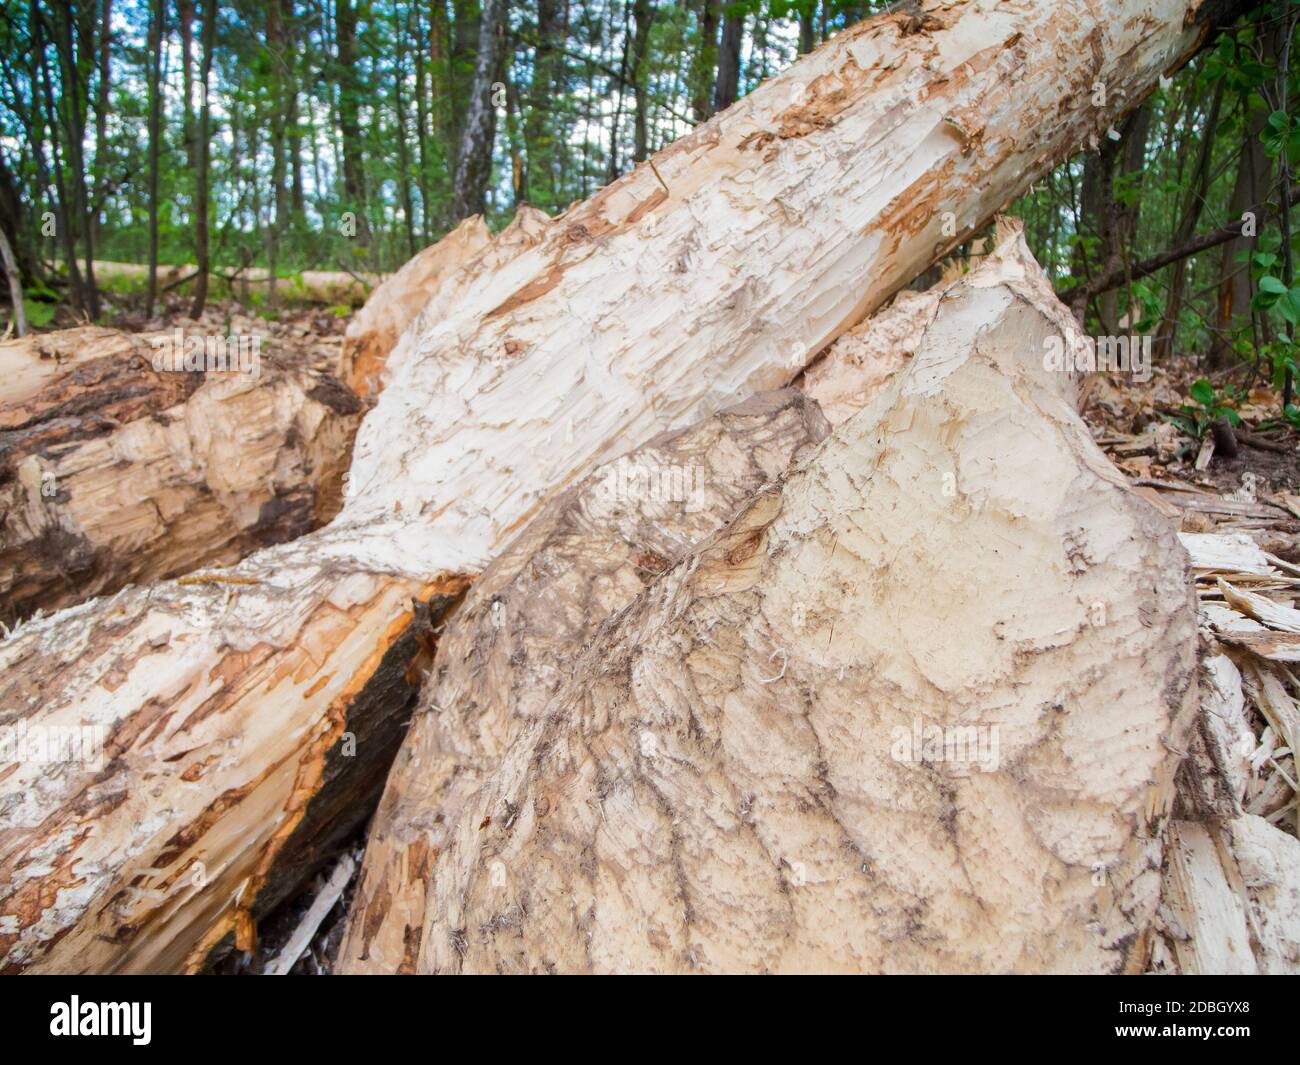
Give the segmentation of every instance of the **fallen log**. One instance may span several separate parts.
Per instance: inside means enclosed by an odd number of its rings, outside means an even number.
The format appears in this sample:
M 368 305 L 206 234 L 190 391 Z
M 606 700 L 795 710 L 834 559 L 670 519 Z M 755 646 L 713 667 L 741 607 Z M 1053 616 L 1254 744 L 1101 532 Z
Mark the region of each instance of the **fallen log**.
M 851 419 L 780 484 L 762 492 L 718 535 L 673 565 L 599 634 L 549 705 L 522 729 L 490 778 L 464 801 L 412 811 L 418 825 L 443 837 L 420 853 L 428 896 L 423 928 L 405 946 L 416 972 L 804 971 L 911 972 L 1113 972 L 1141 970 L 1158 898 L 1161 837 L 1181 745 L 1195 712 L 1196 621 L 1183 552 L 1172 524 L 1130 489 L 1075 413 L 1070 377 L 1042 368 L 1047 338 L 1081 339 L 1018 239 L 948 293 L 909 368 L 872 407 Z M 418 759 L 394 771 L 394 790 L 425 768 Z
M 197 968 L 230 931 L 239 947 L 251 950 L 256 919 L 297 886 L 371 813 L 411 709 L 432 630 L 464 589 L 465 581 L 419 582 L 337 562 L 321 567 L 308 552 L 286 544 L 271 568 L 251 564 L 121 593 L 25 624 L 0 650 L 0 972 L 166 972 Z
M 1184 0 L 1121 0 L 1103 10 L 1081 0 L 991 6 L 972 0 L 952 0 L 874 18 L 853 27 L 546 228 L 541 240 L 485 275 L 450 313 L 421 331 L 359 432 L 344 508 L 330 526 L 290 545 L 263 550 L 224 573 L 226 595 L 181 603 L 167 630 L 187 651 L 157 654 L 138 642 L 120 649 L 120 673 L 91 652 L 50 680 L 18 646 L 0 645 L 2 723 L 31 725 L 71 714 L 130 731 L 173 702 L 174 668 L 220 686 L 223 705 L 259 706 L 259 722 L 285 721 L 332 736 L 342 681 L 332 653 L 318 652 L 299 630 L 353 583 L 384 584 L 407 596 L 481 570 L 553 493 L 661 431 L 690 424 L 740 396 L 784 384 L 814 355 L 1051 168 L 1057 160 L 1135 105 L 1160 76 L 1194 54 L 1223 6 Z M 3 840 L 9 885 L 21 885 L 25 907 L 18 913 L 0 886 L 0 964 L 48 971 L 180 966 L 244 916 L 250 898 L 226 882 L 180 888 L 175 863 L 214 848 L 239 870 L 276 867 L 281 839 L 246 830 L 246 805 L 221 799 L 267 778 L 266 755 L 249 741 L 226 764 L 226 774 L 195 781 L 196 808 L 219 810 L 198 821 L 192 804 L 154 808 L 145 834 L 131 821 L 140 811 L 124 804 L 98 813 L 93 836 L 60 840 L 60 872 L 48 864 L 52 842 L 35 820 L 23 819 Z M 72 653 L 88 629 L 144 623 L 101 604 L 42 624 L 43 639 Z M 384 657 L 399 613 L 390 603 L 349 623 L 347 647 L 369 651 L 345 667 Z M 162 925 L 136 901 L 130 915 L 105 914 L 105 901 L 132 883 L 149 885 L 155 912 L 183 904 L 188 920 Z M 86 777 L 75 772 L 48 781 L 42 811 L 76 810 Z M 293 808 L 307 801 L 322 778 L 310 769 L 301 785 L 261 794 Z M 12 771 L 0 782 L 0 804 L 20 802 L 28 777 Z M 79 850 L 125 836 L 137 841 L 79 864 Z M 118 943 L 97 936 L 114 919 L 132 931 Z M 262 641 L 269 649 L 255 668 L 244 654 Z M 89 868 L 100 870 L 73 891 L 60 888 Z M 169 788 L 175 763 L 166 763 L 153 787 Z M 110 699 L 101 681 L 133 678 Z M 160 772 L 143 750 L 134 773 Z M 40 689 L 43 700 L 2 697 Z M 1095 106 L 1097 81 L 1106 86 L 1105 105 Z
M 362 306 L 369 291 L 383 281 L 383 275 L 371 273 L 356 274 L 344 271 L 308 271 L 277 275 L 277 292 L 281 300 L 298 300 L 337 305 Z M 228 275 L 214 272 L 209 274 L 209 292 L 224 291 L 236 292 L 242 289 L 269 290 L 270 274 L 266 268 L 244 267 Z M 95 260 L 94 266 L 95 275 L 100 285 L 123 284 L 143 286 L 147 280 L 149 269 L 146 264 Z M 192 264 L 159 266 L 157 277 L 161 291 L 170 291 L 192 283 L 197 277 L 197 268 Z
M 15 369 L 0 400 L 0 622 L 10 625 L 40 609 L 52 610 L 124 587 L 184 573 L 198 566 L 230 564 L 260 546 L 289 541 L 330 520 L 342 505 L 343 482 L 362 406 L 329 374 L 261 361 L 258 374 L 157 370 L 151 336 L 86 327 L 0 345 L 0 365 Z
M 442 811 L 455 808 L 499 761 L 522 726 L 537 717 L 606 618 L 627 607 L 644 587 L 693 544 L 717 531 L 742 502 L 824 438 L 829 428 L 815 404 L 790 389 L 757 397 L 678 433 L 668 434 L 600 468 L 551 503 L 483 573 L 442 635 L 436 659 L 391 782 L 370 831 L 363 872 L 336 972 L 398 972 L 412 966 L 422 920 L 428 866 L 445 839 Z

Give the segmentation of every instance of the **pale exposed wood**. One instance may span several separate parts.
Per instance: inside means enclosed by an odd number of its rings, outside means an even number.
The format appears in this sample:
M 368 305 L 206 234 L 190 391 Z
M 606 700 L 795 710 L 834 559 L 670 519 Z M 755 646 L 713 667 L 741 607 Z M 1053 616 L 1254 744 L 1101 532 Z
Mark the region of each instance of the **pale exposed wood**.
M 344 855 L 338 862 L 298 925 L 289 940 L 277 956 L 266 968 L 265 975 L 287 975 L 308 947 L 324 919 L 339 900 L 356 869 L 356 864 L 351 855 Z
M 826 352 L 807 368 L 799 383 L 801 389 L 816 400 L 832 425 L 839 425 L 865 406 L 882 391 L 913 355 L 947 285 L 941 283 L 923 292 L 902 291 L 884 308 L 852 328 L 834 342 Z
M 480 216 L 474 215 L 464 221 L 443 239 L 423 250 L 376 288 L 349 324 L 343 343 L 341 373 L 346 384 L 361 397 L 373 397 L 380 389 L 379 376 L 385 360 L 402 334 L 441 285 L 446 284 L 461 267 L 491 242 L 491 235 Z
M 1262 818 L 1248 815 L 1228 823 L 1232 848 L 1250 902 L 1259 971 L 1265 974 L 1300 975 L 1300 840 L 1274 827 Z
M 429 891 L 423 933 L 410 946 L 416 971 L 1119 971 L 1138 967 L 1158 898 L 1160 837 L 1195 700 L 1195 608 L 1174 526 L 1133 493 L 1096 447 L 1076 412 L 1068 376 L 1042 370 L 1043 340 L 1075 328 L 1019 240 L 1011 240 L 947 297 L 905 374 L 776 486 L 762 492 L 716 537 L 685 555 L 602 630 L 568 682 L 514 741 L 491 776 L 463 803 L 420 810 L 423 826 L 445 821 L 445 845 L 422 855 Z M 929 728 L 946 730 L 936 750 Z
M 1230 575 L 1244 573 L 1259 576 L 1280 576 L 1280 571 L 1270 564 L 1266 555 L 1250 537 L 1243 533 L 1215 534 L 1182 532 L 1179 537 L 1190 556 L 1193 570 L 1201 574 L 1222 573 Z
M 607 617 L 626 607 L 643 588 L 691 545 L 716 531 L 746 498 L 786 469 L 829 431 L 815 403 L 789 390 L 760 396 L 679 433 L 669 434 L 597 470 L 549 505 L 480 577 L 441 638 L 433 673 L 370 833 L 362 877 L 339 958 L 340 972 L 392 972 L 410 969 L 422 925 L 428 868 L 474 784 L 494 768 L 522 726 L 538 716 Z
M 1237 667 L 1225 654 L 1213 654 L 1207 657 L 1203 665 L 1202 712 L 1201 717 L 1202 733 L 1215 769 L 1222 780 L 1222 787 L 1230 800 L 1235 814 L 1242 813 L 1242 803 L 1251 777 L 1250 758 L 1258 744 L 1247 720 L 1242 678 Z
M 1120 0 L 1103 8 L 1086 0 L 1029 0 L 1017 5 L 951 0 L 927 6 L 929 18 L 892 13 L 853 27 L 549 226 L 539 241 L 483 275 L 446 316 L 406 333 L 413 340 L 360 431 L 344 509 L 329 527 L 288 546 L 264 550 L 227 571 L 224 594 L 179 606 L 173 635 L 188 652 L 146 653 L 147 644 L 120 646 L 116 662 L 136 682 L 109 697 L 99 678 L 117 676 L 106 660 L 107 605 L 58 615 L 39 630 L 50 646 L 86 654 L 48 675 L 7 642 L 7 690 L 34 692 L 43 681 L 43 706 L 25 698 L 0 703 L 29 725 L 64 715 L 100 718 L 130 732 L 159 707 L 171 707 L 175 668 L 195 678 L 220 677 L 225 699 L 247 709 L 227 720 L 236 728 L 257 704 L 257 725 L 284 735 L 327 726 L 340 687 L 387 646 L 383 585 L 397 599 L 434 585 L 439 575 L 478 572 L 557 490 L 666 429 L 689 425 L 739 396 L 783 384 L 808 360 L 1078 146 L 1136 104 L 1160 76 L 1194 54 L 1217 7 L 1188 0 Z M 317 788 L 315 772 L 302 787 L 255 787 L 294 755 L 268 742 L 275 763 L 248 742 L 222 773 L 196 780 L 189 805 L 161 807 L 146 799 L 143 775 L 162 770 L 147 744 L 119 782 L 124 800 L 97 815 L 94 836 L 59 838 L 60 869 L 50 868 L 51 839 L 40 823 L 84 825 L 76 809 L 85 776 L 53 776 L 43 791 L 42 822 L 26 820 L 5 839 L 5 884 L 22 886 L 22 910 L 0 897 L 0 958 L 11 968 L 109 969 L 177 967 L 246 911 L 235 904 L 234 889 L 264 864 L 275 866 L 278 847 L 245 827 L 289 816 Z M 374 608 L 352 625 L 341 662 L 298 632 L 348 574 L 367 583 Z M 271 626 L 271 658 L 293 663 L 272 696 L 260 671 L 211 633 L 258 634 Z M 128 938 L 112 942 L 107 902 L 141 875 L 154 887 L 154 918 L 134 910 Z M 179 832 L 188 843 L 181 856 L 216 855 L 227 874 L 193 891 L 175 881 L 174 851 L 160 846 Z M 268 806 L 240 802 L 214 838 L 195 817 L 248 787 Z M 0 783 L 0 803 L 27 802 L 30 777 L 11 770 Z M 146 600 L 132 599 L 123 625 L 139 627 Z M 137 845 L 141 804 L 158 829 Z M 99 870 L 68 892 L 54 887 L 84 869 Z M 1106 107 L 1092 105 L 1092 85 L 1107 85 Z M 98 653 L 85 644 L 86 631 L 100 632 Z
M 139 336 L 103 327 L 87 326 L 34 335 L 15 341 L 0 342 L 0 399 L 6 408 L 18 410 L 49 385 L 81 363 L 111 356 L 123 359 L 148 352 Z M 16 423 L 10 414 L 0 425 L 9 430 Z
M 392 381 L 408 358 L 424 350 L 427 338 L 471 295 L 488 283 L 493 275 L 540 242 L 546 234 L 552 220 L 545 212 L 527 205 L 522 205 L 509 225 L 474 256 L 465 261 L 460 269 L 446 277 L 433 291 L 386 358 L 380 376 L 382 382 Z
M 1165 876 L 1162 921 L 1180 972 L 1187 975 L 1300 974 L 1300 842 L 1256 816 L 1245 815 L 1221 821 L 1201 823 L 1178 821 L 1171 826 Z
M 1180 821 L 1170 825 L 1164 902 L 1166 930 L 1173 940 L 1173 953 L 1181 973 L 1238 975 L 1258 972 L 1251 946 L 1245 890 L 1229 854 L 1227 867 L 1216 841 L 1217 830 L 1201 823 Z
M 1235 588 L 1221 577 L 1215 582 L 1228 604 L 1235 609 L 1274 630 L 1285 633 L 1300 634 L 1300 610 L 1280 604 L 1265 596 Z
M 290 540 L 334 517 L 341 505 L 344 476 L 361 411 L 360 402 L 330 375 L 260 361 L 260 374 L 161 372 L 152 366 L 154 350 L 148 337 L 86 327 L 0 345 L 0 365 L 14 369 L 0 398 L 0 620 L 8 624 L 39 609 L 52 610 L 138 583 L 184 573 L 198 565 L 232 563 L 259 546 Z
M 542 240 L 484 278 L 451 314 L 426 330 L 407 333 L 413 344 L 357 439 L 349 515 L 384 521 L 398 502 L 437 500 L 438 520 L 416 530 L 408 521 L 392 528 L 390 539 L 404 555 L 418 551 L 456 568 L 481 569 L 514 523 L 535 509 L 552 489 L 666 428 L 688 424 L 740 395 L 787 383 L 798 367 L 972 231 L 1077 145 L 1104 129 L 1200 43 L 1204 6 L 1182 0 L 997 4 L 960 0 L 937 5 L 922 29 L 901 14 L 878 17 L 847 30 L 654 158 L 551 223 Z M 521 448 L 520 434 L 563 433 L 566 447 Z M 1092 104 L 1097 80 L 1107 87 L 1105 108 Z M 486 489 L 488 471 L 509 476 Z

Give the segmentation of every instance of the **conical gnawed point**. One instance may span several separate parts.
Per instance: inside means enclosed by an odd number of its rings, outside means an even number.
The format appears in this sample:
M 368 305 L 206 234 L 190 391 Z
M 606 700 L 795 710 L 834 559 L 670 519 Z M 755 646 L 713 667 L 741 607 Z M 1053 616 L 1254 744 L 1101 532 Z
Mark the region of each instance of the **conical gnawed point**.
M 607 625 L 544 712 L 517 737 L 492 776 L 448 825 L 446 849 L 428 859 L 429 896 L 416 971 L 628 971 L 1117 972 L 1139 969 L 1159 896 L 1161 843 L 1178 757 L 1195 712 L 1196 624 L 1184 553 L 1170 520 L 1136 495 L 1096 448 L 1074 410 L 1072 377 L 1042 368 L 1049 340 L 1074 327 L 1017 235 L 1006 234 L 997 254 L 946 294 L 908 370 L 873 404 L 843 425 L 779 484 L 758 494 L 724 531 L 680 560 Z

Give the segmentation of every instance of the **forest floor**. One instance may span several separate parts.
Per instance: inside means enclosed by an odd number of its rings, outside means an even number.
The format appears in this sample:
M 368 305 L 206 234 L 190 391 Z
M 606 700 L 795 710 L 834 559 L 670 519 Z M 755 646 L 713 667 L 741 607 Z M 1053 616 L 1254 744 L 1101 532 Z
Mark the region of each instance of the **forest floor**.
M 1182 533 L 1244 534 L 1268 559 L 1272 574 L 1196 570 L 1195 583 L 1203 609 L 1203 655 L 1225 652 L 1235 659 L 1251 654 L 1233 641 L 1232 626 L 1224 627 L 1225 594 L 1218 577 L 1289 608 L 1300 606 L 1300 434 L 1280 419 L 1277 394 L 1243 365 L 1215 380 L 1219 389 L 1236 385 L 1235 408 L 1246 432 L 1232 455 L 1221 446 L 1197 464 L 1204 445 L 1175 422 L 1192 406 L 1191 388 L 1203 374 L 1193 358 L 1174 358 L 1143 383 L 1126 374 L 1092 375 L 1085 380 L 1083 414 L 1098 445 L 1133 482 L 1136 490 L 1179 519 Z M 174 329 L 263 335 L 263 359 L 337 373 L 347 317 L 337 308 L 287 303 L 271 313 L 264 306 L 251 310 L 230 299 L 212 302 L 198 321 L 188 318 L 188 298 L 166 294 L 152 317 L 123 309 L 100 323 L 129 331 L 153 333 Z M 350 854 L 355 866 L 351 879 L 290 972 L 305 975 L 330 973 L 341 939 L 365 844 L 365 828 L 355 833 L 308 886 L 260 922 L 258 947 L 248 955 L 229 948 L 216 954 L 207 971 L 219 974 L 259 974 L 277 957 L 303 919 L 342 854 Z M 1259 746 L 1245 761 L 1246 793 L 1243 807 L 1296 834 L 1296 759 L 1273 707 L 1261 705 L 1257 688 L 1243 685 L 1247 722 Z M 1253 668 L 1271 670 L 1300 713 L 1300 627 L 1284 660 L 1252 658 Z M 1260 627 L 1243 613 L 1238 619 L 1244 626 Z M 49 327 L 83 324 L 56 319 Z M 1212 623 L 1207 603 L 1221 610 Z

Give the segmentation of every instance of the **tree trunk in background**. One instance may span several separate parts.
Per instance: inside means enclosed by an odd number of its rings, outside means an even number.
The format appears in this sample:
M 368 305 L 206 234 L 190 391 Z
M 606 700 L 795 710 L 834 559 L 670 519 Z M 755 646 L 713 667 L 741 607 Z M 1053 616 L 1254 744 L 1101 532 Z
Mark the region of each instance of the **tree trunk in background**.
M 193 31 L 194 9 L 193 0 L 177 0 L 176 8 L 178 29 L 182 44 L 182 141 L 187 163 L 192 170 L 194 166 L 196 144 L 193 108 Z
M 1146 146 L 1151 120 L 1151 110 L 1144 104 L 1127 117 L 1119 129 L 1120 136 L 1111 166 L 1110 182 L 1107 187 L 1103 215 L 1102 270 L 1123 267 L 1131 258 L 1137 231 L 1141 201 L 1139 196 L 1127 203 L 1121 202 L 1115 192 L 1116 180 L 1131 184 L 1144 171 Z M 1109 335 L 1117 335 L 1121 332 L 1131 332 L 1131 320 L 1128 329 L 1121 328 L 1120 319 L 1130 315 L 1130 307 L 1119 307 L 1119 290 L 1112 290 L 1101 295 L 1099 315 Z
M 1220 79 L 1216 84 L 1209 106 L 1196 164 L 1182 205 L 1181 212 L 1171 243 L 1171 247 L 1177 247 L 1190 239 L 1197 230 L 1212 172 L 1213 150 L 1216 139 L 1225 88 L 1225 79 Z M 1178 326 L 1187 284 L 1188 263 L 1184 260 L 1173 264 L 1172 268 L 1163 324 L 1153 346 L 1153 358 L 1162 363 L 1166 362 L 1175 350 Z
M 39 268 L 39 260 L 31 255 L 27 246 L 21 239 L 24 208 L 15 175 L 0 150 L 0 230 L 5 233 L 16 261 L 19 277 L 23 279 L 42 277 L 44 272 Z
M 537 42 L 534 52 L 532 77 L 528 92 L 528 114 L 524 121 L 524 137 L 526 157 L 523 192 L 523 198 L 531 204 L 550 206 L 555 196 L 556 174 L 554 155 L 556 140 L 550 113 L 554 97 L 556 68 L 561 61 L 560 49 L 562 45 L 560 21 L 561 9 L 559 0 L 537 0 Z
M 108 178 L 107 167 L 107 153 L 108 145 L 107 122 L 110 105 L 112 32 L 111 27 L 111 0 L 103 0 L 100 31 L 98 77 L 96 104 L 95 164 L 92 191 L 91 233 L 94 244 L 98 245 L 99 229 L 100 201 L 106 191 Z
M 109 732 L 106 766 L 73 766 L 33 787 L 44 767 L 24 764 L 0 782 L 0 802 L 13 826 L 0 842 L 0 911 L 14 918 L 0 931 L 0 966 L 38 971 L 157 971 L 191 964 L 232 927 L 242 927 L 279 865 L 287 838 L 337 765 L 347 761 L 350 706 L 374 697 L 371 680 L 401 674 L 414 661 L 411 600 L 453 595 L 512 540 L 529 516 L 600 463 L 745 396 L 786 383 L 817 353 L 943 254 L 983 226 L 1091 134 L 1121 118 L 1125 100 L 1135 102 L 1201 46 L 1205 20 L 1219 10 L 1191 0 L 1041 0 L 1009 11 L 981 0 L 954 0 L 919 28 L 905 12 L 881 15 L 841 35 L 546 227 L 541 238 L 468 286 L 464 297 L 444 314 L 423 316 L 402 360 L 359 431 L 343 510 L 326 529 L 257 553 L 236 567 L 59 613 L 0 645 L 0 701 L 27 727 L 69 722 L 100 724 Z M 1148 781 L 1159 766 L 1141 759 L 1117 765 L 1105 731 L 1107 701 L 1089 713 L 1102 731 L 1089 764 L 1112 776 L 1117 847 L 1130 828 L 1130 774 Z M 1159 671 L 1158 622 L 1133 632 L 1133 655 L 1100 671 L 1134 693 L 1161 693 L 1162 685 L 1134 669 Z M 1098 491 L 1069 492 L 1072 505 L 1094 503 L 1107 523 L 1117 489 L 1076 464 L 1028 497 L 1032 510 L 1079 482 Z M 1111 526 L 1125 545 L 1119 564 L 1139 566 L 1163 541 L 1152 529 Z M 1060 424 L 1031 418 L 1044 435 L 1010 452 L 1038 459 L 1049 443 L 1075 439 Z M 916 626 L 932 626 L 933 576 L 917 570 Z M 1146 704 L 1121 703 L 1102 683 L 1083 705 L 1103 697 L 1131 712 L 1122 725 L 1153 727 Z M 1122 590 L 1119 606 L 1153 594 L 1145 568 Z M 961 632 L 989 633 L 984 589 Z M 1086 572 L 1064 594 L 1054 579 L 1051 614 L 1087 590 Z M 1085 865 L 1059 869 L 1039 848 L 1046 873 L 1073 887 Z M 1062 544 L 1063 522 L 1045 521 L 1035 544 Z M 1130 943 L 1128 918 L 1106 912 L 1115 943 Z M 1099 111 L 1085 91 L 1095 78 L 1112 89 Z M 433 962 L 449 940 L 432 935 L 420 946 Z M 952 551 L 985 549 L 989 540 L 967 535 Z M 1100 955 L 1067 938 L 1057 949 L 1077 947 L 1090 966 Z M 1125 861 L 1115 866 L 1117 897 L 1126 898 Z M 922 419 L 942 417 L 942 404 L 917 404 Z M 1064 560 L 1048 569 L 1059 578 L 1076 571 Z M 1101 57 L 1066 67 L 1059 55 Z M 756 541 L 735 544 L 739 566 Z M 940 536 L 939 517 L 915 527 Z M 945 233 L 945 210 L 957 217 L 956 233 Z M 854 566 L 850 551 L 835 555 L 836 565 Z M 182 797 L 160 808 L 156 792 Z
M 146 300 L 146 319 L 153 316 L 157 294 L 157 276 L 159 241 L 159 171 L 161 142 L 162 94 L 161 77 L 163 26 L 165 11 L 164 0 L 151 0 L 147 50 L 149 115 L 148 126 L 149 270 Z
M 51 148 L 54 158 L 65 247 L 68 255 L 67 267 L 76 305 L 93 319 L 99 315 L 99 297 L 93 271 L 94 240 L 91 197 L 87 184 L 84 148 L 90 72 L 93 66 L 83 51 L 79 54 L 73 23 L 74 12 L 65 5 L 55 5 L 53 17 L 38 11 L 33 3 L 34 24 L 50 19 L 50 41 L 54 45 L 59 67 L 60 95 L 56 104 L 48 61 L 42 49 L 40 60 L 46 106 L 52 135 Z M 79 233 L 82 240 L 85 266 L 83 275 L 76 262 L 76 244 Z
M 634 147 L 633 162 L 642 162 L 648 157 L 649 151 L 648 127 L 650 102 L 649 98 L 648 65 L 650 35 L 655 12 L 652 0 L 634 0 L 633 12 L 634 30 L 633 61 L 631 77 L 635 93 L 634 132 Z
M 393 106 L 397 129 L 398 170 L 397 181 L 403 216 L 403 227 L 406 237 L 406 254 L 409 259 L 416 254 L 415 226 L 407 116 L 402 87 L 405 77 L 407 47 L 405 38 L 410 23 L 401 19 L 395 11 L 393 25 L 395 64 L 400 76 L 394 77 L 394 93 Z
M 286 181 L 286 128 L 288 87 L 285 73 L 290 53 L 284 18 L 286 6 L 291 11 L 291 0 L 269 0 L 266 6 L 266 44 L 271 60 L 271 128 L 269 137 L 272 156 L 271 176 L 273 195 L 274 218 L 267 228 L 266 244 L 269 279 L 267 302 L 271 308 L 278 306 L 278 264 L 280 235 L 286 225 L 288 209 L 288 191 Z
M 0 265 L 3 269 L 10 298 L 15 335 L 21 339 L 28 333 L 22 284 L 17 262 L 7 235 L 0 225 Z
M 715 76 L 718 60 L 718 18 L 722 0 L 698 0 L 698 36 L 697 49 L 692 64 L 692 114 L 697 123 L 706 121 L 714 113 L 713 104 Z
M 421 236 L 426 244 L 431 241 L 433 229 L 429 177 L 429 95 L 431 83 L 436 85 L 436 72 L 428 69 L 432 56 L 427 55 L 420 7 L 413 4 L 408 11 L 409 27 L 414 49 L 416 119 L 417 127 L 417 150 L 416 163 L 418 170 L 416 185 L 420 194 L 421 216 Z M 431 53 L 436 46 L 431 32 L 427 47 Z
M 203 0 L 201 39 L 203 54 L 200 70 L 200 89 L 201 97 L 196 146 L 194 239 L 197 276 L 194 295 L 190 310 L 190 318 L 197 319 L 202 315 L 207 299 L 208 277 L 210 268 L 208 235 L 209 173 L 211 129 L 210 83 L 214 53 L 217 10 L 216 0 Z
M 1220 258 L 1216 326 L 1219 331 L 1214 336 L 1210 353 L 1210 368 L 1219 369 L 1225 365 L 1232 351 L 1231 334 L 1244 328 L 1252 322 L 1251 302 L 1253 295 L 1249 260 L 1243 259 L 1255 249 L 1255 237 L 1238 237 L 1223 245 Z M 1230 219 L 1238 219 L 1264 201 L 1263 191 L 1271 187 L 1271 163 L 1260 136 L 1268 116 L 1267 108 L 1262 106 L 1246 124 L 1246 134 L 1238 162 L 1229 208 Z
M 483 214 L 486 207 L 486 192 L 491 173 L 496 124 L 496 111 L 493 99 L 493 84 L 497 77 L 504 45 L 506 0 L 484 0 L 480 13 L 478 51 L 473 80 L 467 106 L 465 125 L 458 151 L 450 222 L 457 223 L 473 214 Z
M 743 12 L 739 14 L 727 14 L 724 20 L 718 56 L 718 66 L 713 108 L 717 111 L 724 110 L 737 100 L 739 91 L 740 64 L 746 16 Z
M 447 111 L 448 129 L 448 179 L 454 181 L 458 163 L 458 154 L 465 127 L 476 66 L 481 14 L 479 0 L 451 0 L 452 19 L 448 27 L 450 49 L 448 63 L 449 106 Z
M 301 22 L 295 17 L 293 0 L 283 0 L 283 23 L 288 45 L 284 73 L 286 102 L 285 115 L 286 133 L 288 140 L 289 200 L 288 219 L 299 226 L 305 224 L 305 196 L 302 174 L 303 159 L 300 121 L 299 90 L 300 85 L 299 68 L 305 62 L 306 50 L 304 46 L 308 37 L 300 31 Z M 309 71 L 308 86 L 312 84 Z
M 1082 282 L 1101 272 L 1103 260 L 1103 232 L 1105 228 L 1105 210 L 1116 150 L 1112 142 L 1106 140 L 1084 157 L 1079 203 L 1079 212 L 1076 222 L 1076 241 L 1071 256 L 1071 274 Z
M 337 0 L 335 20 L 337 47 L 339 98 L 339 121 L 343 158 L 343 188 L 348 207 L 356 216 L 356 238 L 363 248 L 370 245 L 370 229 L 367 211 L 365 180 L 363 165 L 362 134 L 359 117 L 361 90 L 357 71 L 356 38 L 357 13 L 352 0 Z
M 816 0 L 802 0 L 799 12 L 799 39 L 798 50 L 800 54 L 806 54 L 812 51 L 816 45 L 815 26 L 815 20 Z

